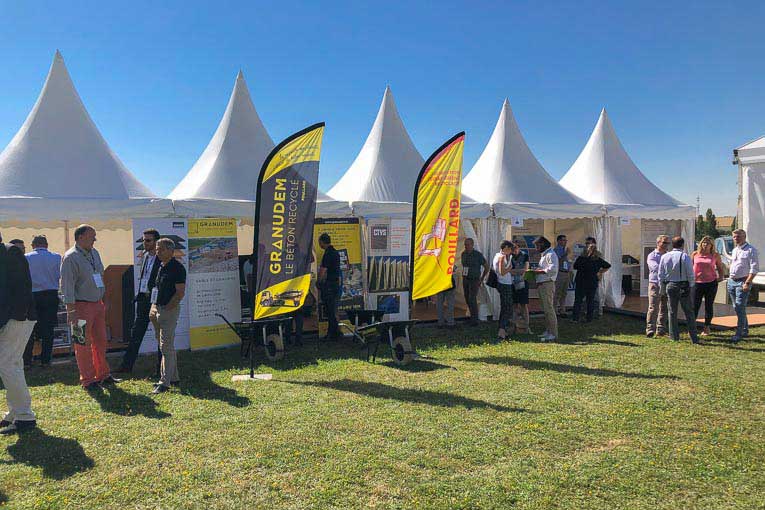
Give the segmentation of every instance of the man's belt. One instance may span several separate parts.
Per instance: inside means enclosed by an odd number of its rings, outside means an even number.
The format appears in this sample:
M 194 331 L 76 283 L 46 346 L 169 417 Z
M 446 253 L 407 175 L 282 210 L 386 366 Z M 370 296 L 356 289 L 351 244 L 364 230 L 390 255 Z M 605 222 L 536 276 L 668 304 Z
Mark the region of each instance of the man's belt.
M 97 301 L 81 300 L 75 300 L 76 303 L 99 303 L 100 301 L 101 300 Z
M 733 281 L 738 283 L 746 281 L 748 277 L 746 275 L 745 277 L 735 278 L 731 278 Z

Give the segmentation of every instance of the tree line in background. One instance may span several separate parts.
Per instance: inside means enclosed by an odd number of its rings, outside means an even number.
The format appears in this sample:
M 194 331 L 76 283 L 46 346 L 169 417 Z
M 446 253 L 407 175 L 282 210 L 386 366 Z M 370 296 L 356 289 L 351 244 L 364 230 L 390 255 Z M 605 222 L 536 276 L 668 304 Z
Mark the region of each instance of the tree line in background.
M 708 208 L 704 216 L 700 215 L 697 217 L 695 229 L 695 240 L 699 242 L 703 236 L 710 236 L 713 240 L 721 236 L 721 232 L 717 228 L 717 219 L 711 208 Z M 734 217 L 731 230 L 735 230 L 737 227 L 737 217 Z M 729 232 L 724 231 L 722 234 L 729 235 Z

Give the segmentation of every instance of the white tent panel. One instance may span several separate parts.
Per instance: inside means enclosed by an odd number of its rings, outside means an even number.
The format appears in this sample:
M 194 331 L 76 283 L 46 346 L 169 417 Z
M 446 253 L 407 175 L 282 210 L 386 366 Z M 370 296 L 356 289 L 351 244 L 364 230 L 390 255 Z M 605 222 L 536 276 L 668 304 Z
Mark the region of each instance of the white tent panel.
M 413 144 L 398 113 L 390 87 L 386 88 L 376 119 L 365 143 L 355 160 L 338 182 L 330 189 L 329 194 L 332 198 L 349 202 L 411 202 L 417 176 L 424 162 L 422 157 Z
M 734 157 L 736 158 L 737 162 L 743 165 L 748 164 L 765 163 L 765 135 L 744 145 L 734 150 Z
M 648 180 L 630 158 L 617 136 L 605 109 L 603 109 L 596 125 L 586 145 L 573 165 L 560 181 L 562 186 L 584 200 L 606 206 L 608 215 L 660 219 L 692 219 L 695 213 L 693 207 L 685 205 L 664 192 Z
M 215 133 L 204 151 L 185 177 L 167 197 L 175 200 L 194 199 L 251 200 L 255 193 L 258 175 L 264 161 L 274 147 L 274 143 L 263 124 L 254 106 L 243 73 L 239 71 L 227 107 Z
M 23 125 L 0 156 L 0 216 L 4 221 L 15 220 L 30 222 L 65 220 L 73 218 L 108 219 L 172 214 L 172 203 L 168 200 L 160 199 L 132 175 L 110 148 L 93 122 L 76 90 L 60 53 L 56 53 L 40 96 Z
M 483 152 L 464 180 L 463 185 L 463 192 L 477 202 L 491 204 L 497 217 L 508 218 L 512 217 L 529 218 L 561 218 L 597 216 L 601 214 L 600 207 L 593 204 L 587 204 L 562 187 L 557 181 L 548 174 L 530 150 L 518 126 L 507 98 L 503 104 L 494 130 Z

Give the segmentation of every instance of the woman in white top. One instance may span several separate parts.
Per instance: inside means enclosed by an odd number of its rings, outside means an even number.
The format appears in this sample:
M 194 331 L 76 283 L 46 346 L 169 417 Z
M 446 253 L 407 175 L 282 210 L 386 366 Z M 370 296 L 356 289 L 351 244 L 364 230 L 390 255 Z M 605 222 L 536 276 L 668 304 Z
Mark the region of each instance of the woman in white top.
M 545 316 L 546 326 L 546 331 L 539 337 L 543 341 L 552 341 L 556 339 L 558 335 L 557 319 L 554 307 L 555 284 L 554 283 L 557 277 L 558 269 L 558 256 L 551 247 L 551 242 L 542 236 L 537 238 L 534 242 L 536 249 L 542 254 L 538 267 L 534 270 L 540 302 Z
M 500 245 L 501 251 L 495 255 L 492 266 L 497 275 L 498 283 L 497 289 L 500 297 L 500 308 L 499 327 L 497 337 L 499 341 L 505 340 L 511 333 L 508 331 L 512 325 L 513 313 L 513 280 L 511 259 L 513 250 L 513 243 L 505 239 Z

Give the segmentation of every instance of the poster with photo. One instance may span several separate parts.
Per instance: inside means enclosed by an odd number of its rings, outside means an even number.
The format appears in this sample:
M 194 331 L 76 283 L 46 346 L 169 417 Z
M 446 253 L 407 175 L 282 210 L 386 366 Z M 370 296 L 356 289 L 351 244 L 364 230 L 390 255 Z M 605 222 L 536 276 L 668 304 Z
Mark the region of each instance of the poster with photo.
M 236 335 L 217 314 L 221 314 L 232 322 L 238 321 L 241 315 L 236 219 L 206 218 L 206 219 L 188 219 L 188 254 L 189 264 L 187 282 L 187 294 L 189 298 L 190 318 L 189 323 L 191 348 L 196 349 L 227 345 L 238 343 L 239 339 Z
M 368 292 L 366 303 L 368 309 L 386 310 L 385 320 L 407 320 L 409 316 L 410 245 L 411 237 L 411 219 L 400 219 L 380 218 L 367 221 L 368 241 L 366 283 Z
M 137 295 L 139 277 L 144 255 L 143 244 L 143 231 L 147 229 L 155 229 L 159 231 L 161 238 L 170 238 L 175 244 L 174 257 L 185 266 L 188 275 L 189 268 L 188 247 L 188 220 L 184 218 L 144 218 L 133 220 L 132 225 L 134 253 L 134 295 Z M 189 293 L 187 292 L 180 304 L 181 307 L 175 337 L 175 349 L 190 349 L 189 324 Z M 156 352 L 158 347 L 153 327 L 150 323 L 140 349 L 140 353 Z

